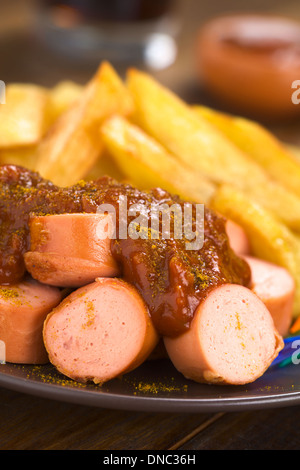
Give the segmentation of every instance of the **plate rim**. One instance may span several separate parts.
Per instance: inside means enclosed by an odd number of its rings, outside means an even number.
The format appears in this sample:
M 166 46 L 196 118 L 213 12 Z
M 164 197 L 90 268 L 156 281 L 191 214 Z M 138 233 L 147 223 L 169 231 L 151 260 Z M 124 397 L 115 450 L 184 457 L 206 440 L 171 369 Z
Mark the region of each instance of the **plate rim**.
M 99 393 L 95 391 L 77 388 L 65 387 L 59 384 L 52 383 L 36 382 L 29 378 L 11 376 L 0 371 L 0 387 L 29 395 L 37 396 L 41 398 L 60 401 L 84 406 L 88 406 L 107 409 L 150 412 L 174 412 L 178 413 L 201 412 L 222 412 L 239 411 L 295 406 L 300 404 L 300 390 L 281 393 L 265 394 L 260 396 L 231 397 L 213 398 L 166 397 L 131 395 L 123 395 L 119 393 Z

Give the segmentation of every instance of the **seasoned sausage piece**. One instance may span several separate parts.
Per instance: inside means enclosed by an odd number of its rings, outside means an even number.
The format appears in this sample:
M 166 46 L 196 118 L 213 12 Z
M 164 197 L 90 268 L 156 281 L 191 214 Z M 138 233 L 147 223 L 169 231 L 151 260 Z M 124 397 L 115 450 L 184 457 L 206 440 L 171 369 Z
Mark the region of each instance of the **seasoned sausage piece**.
M 112 277 L 119 274 L 119 269 L 110 251 L 112 228 L 110 216 L 94 213 L 78 213 L 73 214 L 62 214 L 32 217 L 30 221 L 30 251 L 24 254 L 26 268 L 34 278 L 46 284 L 65 287 L 80 287 L 92 282 L 98 277 Z
M 263 374 L 283 347 L 283 340 L 275 328 L 271 315 L 261 300 L 249 289 L 243 286 L 231 284 L 224 284 L 211 291 L 206 298 L 197 308 L 189 330 L 178 337 L 165 337 L 164 342 L 169 356 L 174 365 L 184 376 L 197 382 L 240 385 L 253 382 Z
M 48 356 L 44 346 L 42 333 L 44 320 L 51 310 L 59 304 L 63 296 L 61 290 L 55 287 L 47 286 L 29 278 L 17 284 L 10 286 L 0 286 L 0 340 L 4 342 L 5 346 L 5 361 L 13 363 L 34 364 L 41 364 L 49 362 Z
M 275 326 L 280 334 L 283 336 L 287 335 L 292 321 L 293 305 L 295 294 L 295 281 L 286 269 L 269 262 L 254 257 L 246 256 L 244 258 L 250 266 L 252 278 L 251 290 L 262 300 L 270 312 L 273 318 Z
M 250 244 L 249 239 L 244 229 L 240 225 L 229 219 L 226 219 L 226 232 L 228 236 L 230 243 L 231 248 L 239 255 L 250 255 Z
M 128 372 L 141 364 L 150 354 L 158 342 L 158 336 L 152 324 L 148 310 L 135 288 L 120 279 L 99 278 L 94 282 L 78 289 L 71 294 L 47 317 L 44 327 L 44 341 L 51 362 L 61 373 L 79 382 L 93 381 L 95 383 L 102 383 Z

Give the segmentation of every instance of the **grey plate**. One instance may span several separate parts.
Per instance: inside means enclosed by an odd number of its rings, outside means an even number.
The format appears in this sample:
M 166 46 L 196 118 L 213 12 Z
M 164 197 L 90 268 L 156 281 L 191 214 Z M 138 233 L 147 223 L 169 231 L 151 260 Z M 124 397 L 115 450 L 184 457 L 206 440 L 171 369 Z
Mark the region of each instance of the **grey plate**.
M 262 377 L 253 383 L 245 386 L 215 386 L 195 383 L 185 379 L 174 368 L 170 361 L 166 360 L 148 361 L 134 371 L 125 375 L 121 378 L 110 381 L 100 387 L 92 384 L 81 385 L 61 375 L 51 365 L 37 366 L 30 366 L 7 364 L 0 364 L 0 386 L 16 391 L 46 398 L 79 404 L 105 408 L 141 411 L 170 412 L 188 412 L 235 411 L 296 405 L 300 403 L 300 366 L 292 364 L 284 368 L 269 369 Z

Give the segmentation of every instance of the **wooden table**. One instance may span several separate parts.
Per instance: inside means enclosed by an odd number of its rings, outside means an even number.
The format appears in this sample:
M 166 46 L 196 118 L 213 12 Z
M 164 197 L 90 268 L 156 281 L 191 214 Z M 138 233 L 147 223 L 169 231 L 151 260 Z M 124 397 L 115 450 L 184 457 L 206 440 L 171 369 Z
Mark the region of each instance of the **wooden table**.
M 300 406 L 255 411 L 220 413 L 150 413 L 102 409 L 56 401 L 32 396 L 0 388 L 0 450 L 7 450 L 197 450 L 240 449 L 244 450 L 267 449 L 282 449 L 287 450 L 300 448 Z M 41 84 L 52 85 L 61 79 L 70 78 L 82 83 L 90 78 L 93 67 L 84 67 L 69 63 L 48 51 L 35 39 L 33 28 L 29 26 L 32 19 L 32 11 L 24 7 L 25 2 L 16 1 L 17 7 L 12 0 L 6 16 L 0 14 L 0 36 L 1 78 L 7 82 L 14 81 L 36 82 Z M 186 99 L 198 103 L 205 98 L 195 77 L 192 49 L 192 38 L 197 25 L 207 17 L 222 11 L 223 2 L 210 2 L 185 0 L 181 5 L 183 18 L 185 22 L 180 39 L 179 57 L 175 64 L 167 70 L 156 72 L 156 76 Z M 300 143 L 299 124 L 291 126 L 280 125 L 274 128 L 278 135 L 288 141 Z M 270 1 L 263 2 L 259 0 L 253 3 L 253 8 L 270 10 L 279 9 L 282 2 Z M 234 9 L 240 1 L 225 2 L 229 9 Z M 285 4 L 285 8 L 297 8 L 297 3 Z M 26 7 L 36 4 L 34 0 L 27 3 Z
M 187 451 L 196 450 L 296 450 L 300 448 L 300 434 L 299 429 L 300 407 L 296 406 L 278 409 L 223 413 L 150 413 L 102 409 L 39 398 L 3 389 L 0 389 L 0 450 L 159 450 Z

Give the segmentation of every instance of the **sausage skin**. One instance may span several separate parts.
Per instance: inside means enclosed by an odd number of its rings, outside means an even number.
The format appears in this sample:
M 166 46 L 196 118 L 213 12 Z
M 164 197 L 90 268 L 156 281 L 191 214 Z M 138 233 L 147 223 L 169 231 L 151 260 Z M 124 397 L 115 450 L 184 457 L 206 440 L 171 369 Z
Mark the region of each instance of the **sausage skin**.
M 44 285 L 32 279 L 27 278 L 23 281 L 13 286 L 0 286 L 0 340 L 4 342 L 5 346 L 5 361 L 11 363 L 34 364 L 44 364 L 49 362 L 48 356 L 43 341 L 43 335 L 42 333 L 44 320 L 51 310 L 59 304 L 63 296 L 59 288 Z
M 137 368 L 147 358 L 158 343 L 159 338 L 152 324 L 148 309 L 136 289 L 121 279 L 114 278 L 98 278 L 92 283 L 78 289 L 65 298 L 63 302 L 49 314 L 44 324 L 43 337 L 50 361 L 59 371 L 70 378 L 83 383 L 91 381 L 98 385 Z
M 283 347 L 283 340 L 275 328 L 272 317 L 263 302 L 249 289 L 240 285 L 224 284 L 211 291 L 203 302 L 198 306 L 188 331 L 177 337 L 165 337 L 164 341 L 167 352 L 175 367 L 187 378 L 199 382 L 221 384 L 243 385 L 254 381 L 263 374 Z
M 229 239 L 230 245 L 234 252 L 239 255 L 249 255 L 251 250 L 250 247 L 250 242 L 248 237 L 244 229 L 240 225 L 227 218 L 225 228 L 226 226 L 226 232 Z
M 293 312 L 293 306 L 295 294 L 295 281 L 286 269 L 269 262 L 250 256 L 243 256 L 250 266 L 252 278 L 251 290 L 262 300 L 270 312 L 273 318 L 275 326 L 281 335 L 285 336 L 289 333 L 289 329 L 292 322 Z
M 32 277 L 48 285 L 77 288 L 92 282 L 98 277 L 113 277 L 119 275 L 119 269 L 110 251 L 110 238 L 109 233 L 111 220 L 109 215 L 90 213 L 76 213 L 72 214 L 60 214 L 41 216 L 35 216 L 30 219 L 30 250 L 24 256 L 26 268 Z M 108 231 L 105 239 L 102 235 L 106 229 Z

